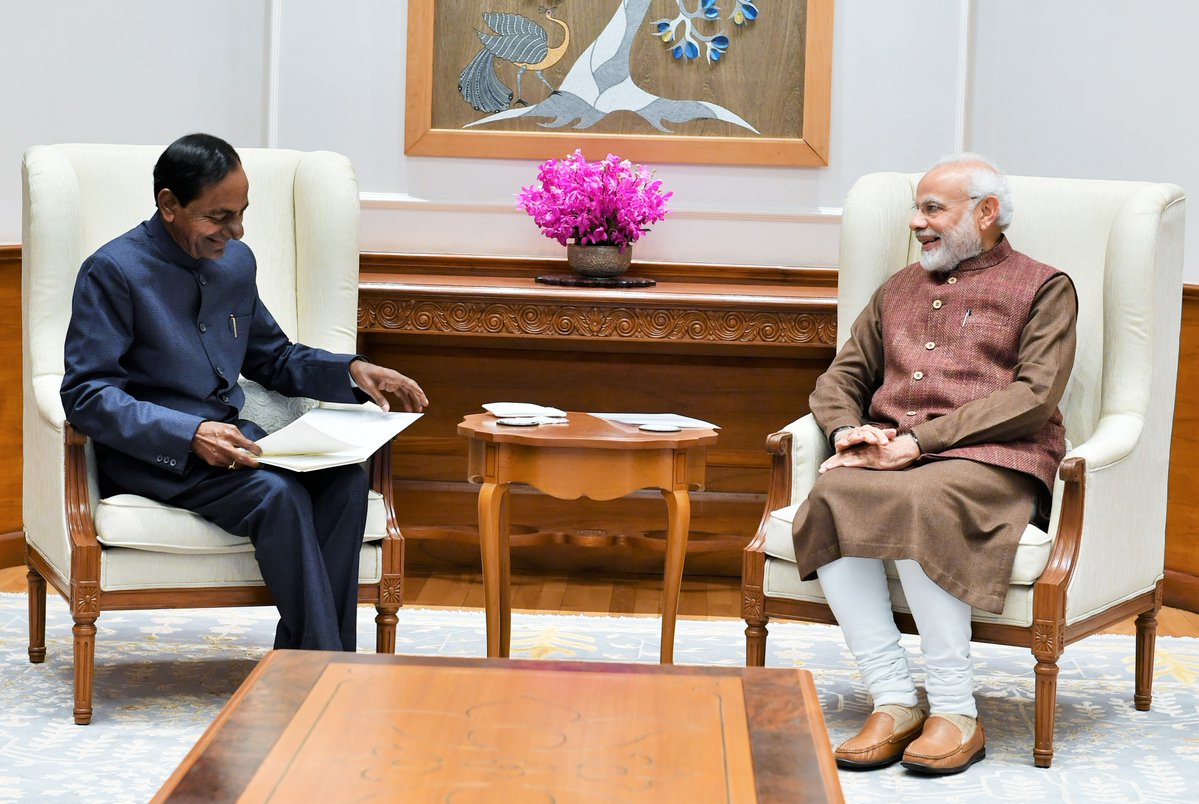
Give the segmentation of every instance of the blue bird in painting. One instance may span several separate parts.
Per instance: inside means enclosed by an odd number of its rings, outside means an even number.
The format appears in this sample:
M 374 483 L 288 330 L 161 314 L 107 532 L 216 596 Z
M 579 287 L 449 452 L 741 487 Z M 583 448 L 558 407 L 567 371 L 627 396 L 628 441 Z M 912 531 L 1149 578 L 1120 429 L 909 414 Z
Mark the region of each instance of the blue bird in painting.
M 562 28 L 564 37 L 560 45 L 550 48 L 548 31 L 532 20 L 516 14 L 489 12 L 482 14 L 484 20 L 494 33 L 475 32 L 483 47 L 462 72 L 459 79 L 459 90 L 463 98 L 480 112 L 493 113 L 509 109 L 514 103 L 527 105 L 521 98 L 521 79 L 526 71 L 532 70 L 553 93 L 557 90 L 543 77 L 542 71 L 557 64 L 565 54 L 570 41 L 570 30 L 568 24 L 553 17 L 554 7 L 541 7 L 546 19 Z M 517 66 L 515 102 L 511 90 L 498 77 L 495 71 L 496 57 Z

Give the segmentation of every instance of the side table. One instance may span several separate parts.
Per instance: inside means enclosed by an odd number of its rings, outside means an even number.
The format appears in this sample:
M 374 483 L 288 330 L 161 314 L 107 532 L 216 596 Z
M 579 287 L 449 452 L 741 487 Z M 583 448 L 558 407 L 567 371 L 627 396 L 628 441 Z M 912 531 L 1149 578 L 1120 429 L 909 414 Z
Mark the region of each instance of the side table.
M 644 488 L 658 488 L 667 502 L 668 525 L 662 600 L 661 664 L 671 664 L 681 578 L 690 524 L 690 490 L 703 488 L 706 447 L 716 442 L 717 432 L 706 428 L 688 428 L 675 433 L 647 433 L 634 426 L 613 423 L 585 413 L 569 411 L 567 424 L 530 427 L 502 427 L 491 414 L 470 414 L 457 426 L 458 433 L 469 438 L 469 481 L 481 484 L 478 505 L 487 630 L 487 657 L 508 657 L 511 619 L 508 503 L 510 483 L 524 483 L 558 499 L 614 500 Z

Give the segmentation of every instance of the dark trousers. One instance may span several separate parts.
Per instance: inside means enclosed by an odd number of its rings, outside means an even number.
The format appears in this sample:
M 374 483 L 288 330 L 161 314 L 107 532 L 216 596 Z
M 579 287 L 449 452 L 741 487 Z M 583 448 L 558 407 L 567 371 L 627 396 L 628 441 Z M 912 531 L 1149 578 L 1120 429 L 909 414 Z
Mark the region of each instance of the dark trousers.
M 170 504 L 193 511 L 232 534 L 247 537 L 252 541 L 261 573 L 280 613 L 274 648 L 288 648 L 355 651 L 356 647 L 356 617 L 359 558 L 366 519 L 368 479 L 360 466 L 348 466 L 299 474 L 268 467 L 250 470 L 209 469 L 205 477 L 169 500 Z

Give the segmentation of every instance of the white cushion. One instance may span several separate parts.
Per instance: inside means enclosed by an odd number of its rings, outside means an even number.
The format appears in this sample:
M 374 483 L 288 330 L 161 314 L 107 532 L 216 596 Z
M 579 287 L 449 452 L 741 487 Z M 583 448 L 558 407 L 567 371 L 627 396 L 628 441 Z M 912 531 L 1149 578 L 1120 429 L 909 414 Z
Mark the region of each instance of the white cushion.
M 804 602 L 826 603 L 818 580 L 801 581 L 795 564 L 787 561 L 768 557 L 765 563 L 763 591 L 766 598 L 781 598 Z M 1027 626 L 1032 623 L 1033 586 L 1025 585 L 1011 585 L 1008 590 L 1003 611 L 998 614 L 972 609 L 972 621 L 1010 625 Z M 891 577 L 888 581 L 893 610 L 909 612 L 901 585 L 897 578 Z
M 155 552 L 140 549 L 106 548 L 101 553 L 101 589 L 105 591 L 128 590 L 150 588 L 206 588 L 230 586 L 264 586 L 253 552 L 229 552 L 204 555 Z M 382 549 L 378 542 L 364 543 L 360 553 L 359 584 L 379 583 L 382 573 Z
M 131 494 L 121 494 L 104 499 L 96 506 L 95 523 L 98 542 L 109 548 L 122 548 L 159 553 L 188 554 L 208 554 L 253 553 L 253 547 L 249 540 L 229 533 L 192 512 Z M 386 516 L 382 495 L 371 489 L 368 493 L 368 511 L 364 541 L 380 541 L 386 534 Z
M 1017 586 L 1031 586 L 1039 577 L 1047 564 L 1053 541 L 1046 532 L 1029 523 L 1022 535 L 1017 550 L 1010 584 Z M 796 563 L 792 533 L 792 525 L 800 503 L 773 511 L 770 515 L 766 535 L 764 550 L 767 555 L 788 562 L 792 565 Z M 887 562 L 888 575 L 893 578 L 897 577 L 893 565 Z

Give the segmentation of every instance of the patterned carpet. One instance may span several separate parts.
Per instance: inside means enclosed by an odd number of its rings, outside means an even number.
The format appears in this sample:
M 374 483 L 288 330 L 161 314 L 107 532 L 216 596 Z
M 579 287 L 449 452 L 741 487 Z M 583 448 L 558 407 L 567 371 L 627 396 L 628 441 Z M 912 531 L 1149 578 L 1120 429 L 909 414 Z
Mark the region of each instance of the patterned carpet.
M 94 721 L 89 727 L 73 726 L 70 617 L 60 599 L 49 600 L 46 664 L 28 664 L 25 595 L 0 594 L 0 801 L 144 801 L 149 800 L 270 645 L 275 619 L 271 608 L 111 613 L 99 618 Z M 988 733 L 987 759 L 963 774 L 938 780 L 912 776 L 898 766 L 867 773 L 841 774 L 847 802 L 952 801 L 1174 802 L 1192 800 L 1199 770 L 1199 639 L 1158 639 L 1153 711 L 1137 713 L 1132 704 L 1132 637 L 1098 636 L 1069 647 L 1061 665 L 1055 765 L 1046 771 L 1031 766 L 1033 671 L 1027 651 L 984 645 L 975 646 L 980 709 Z M 514 617 L 513 657 L 653 662 L 657 660 L 659 620 L 642 617 L 617 618 L 519 614 Z M 769 666 L 803 666 L 814 673 L 833 743 L 851 736 L 868 712 L 868 704 L 836 628 L 782 622 L 772 627 L 767 649 Z M 481 611 L 401 610 L 398 652 L 425 655 L 483 656 L 486 636 Z M 676 643 L 676 662 L 735 665 L 743 662 L 742 622 L 681 620 Z M 363 608 L 360 617 L 360 645 L 373 646 L 373 609 Z

